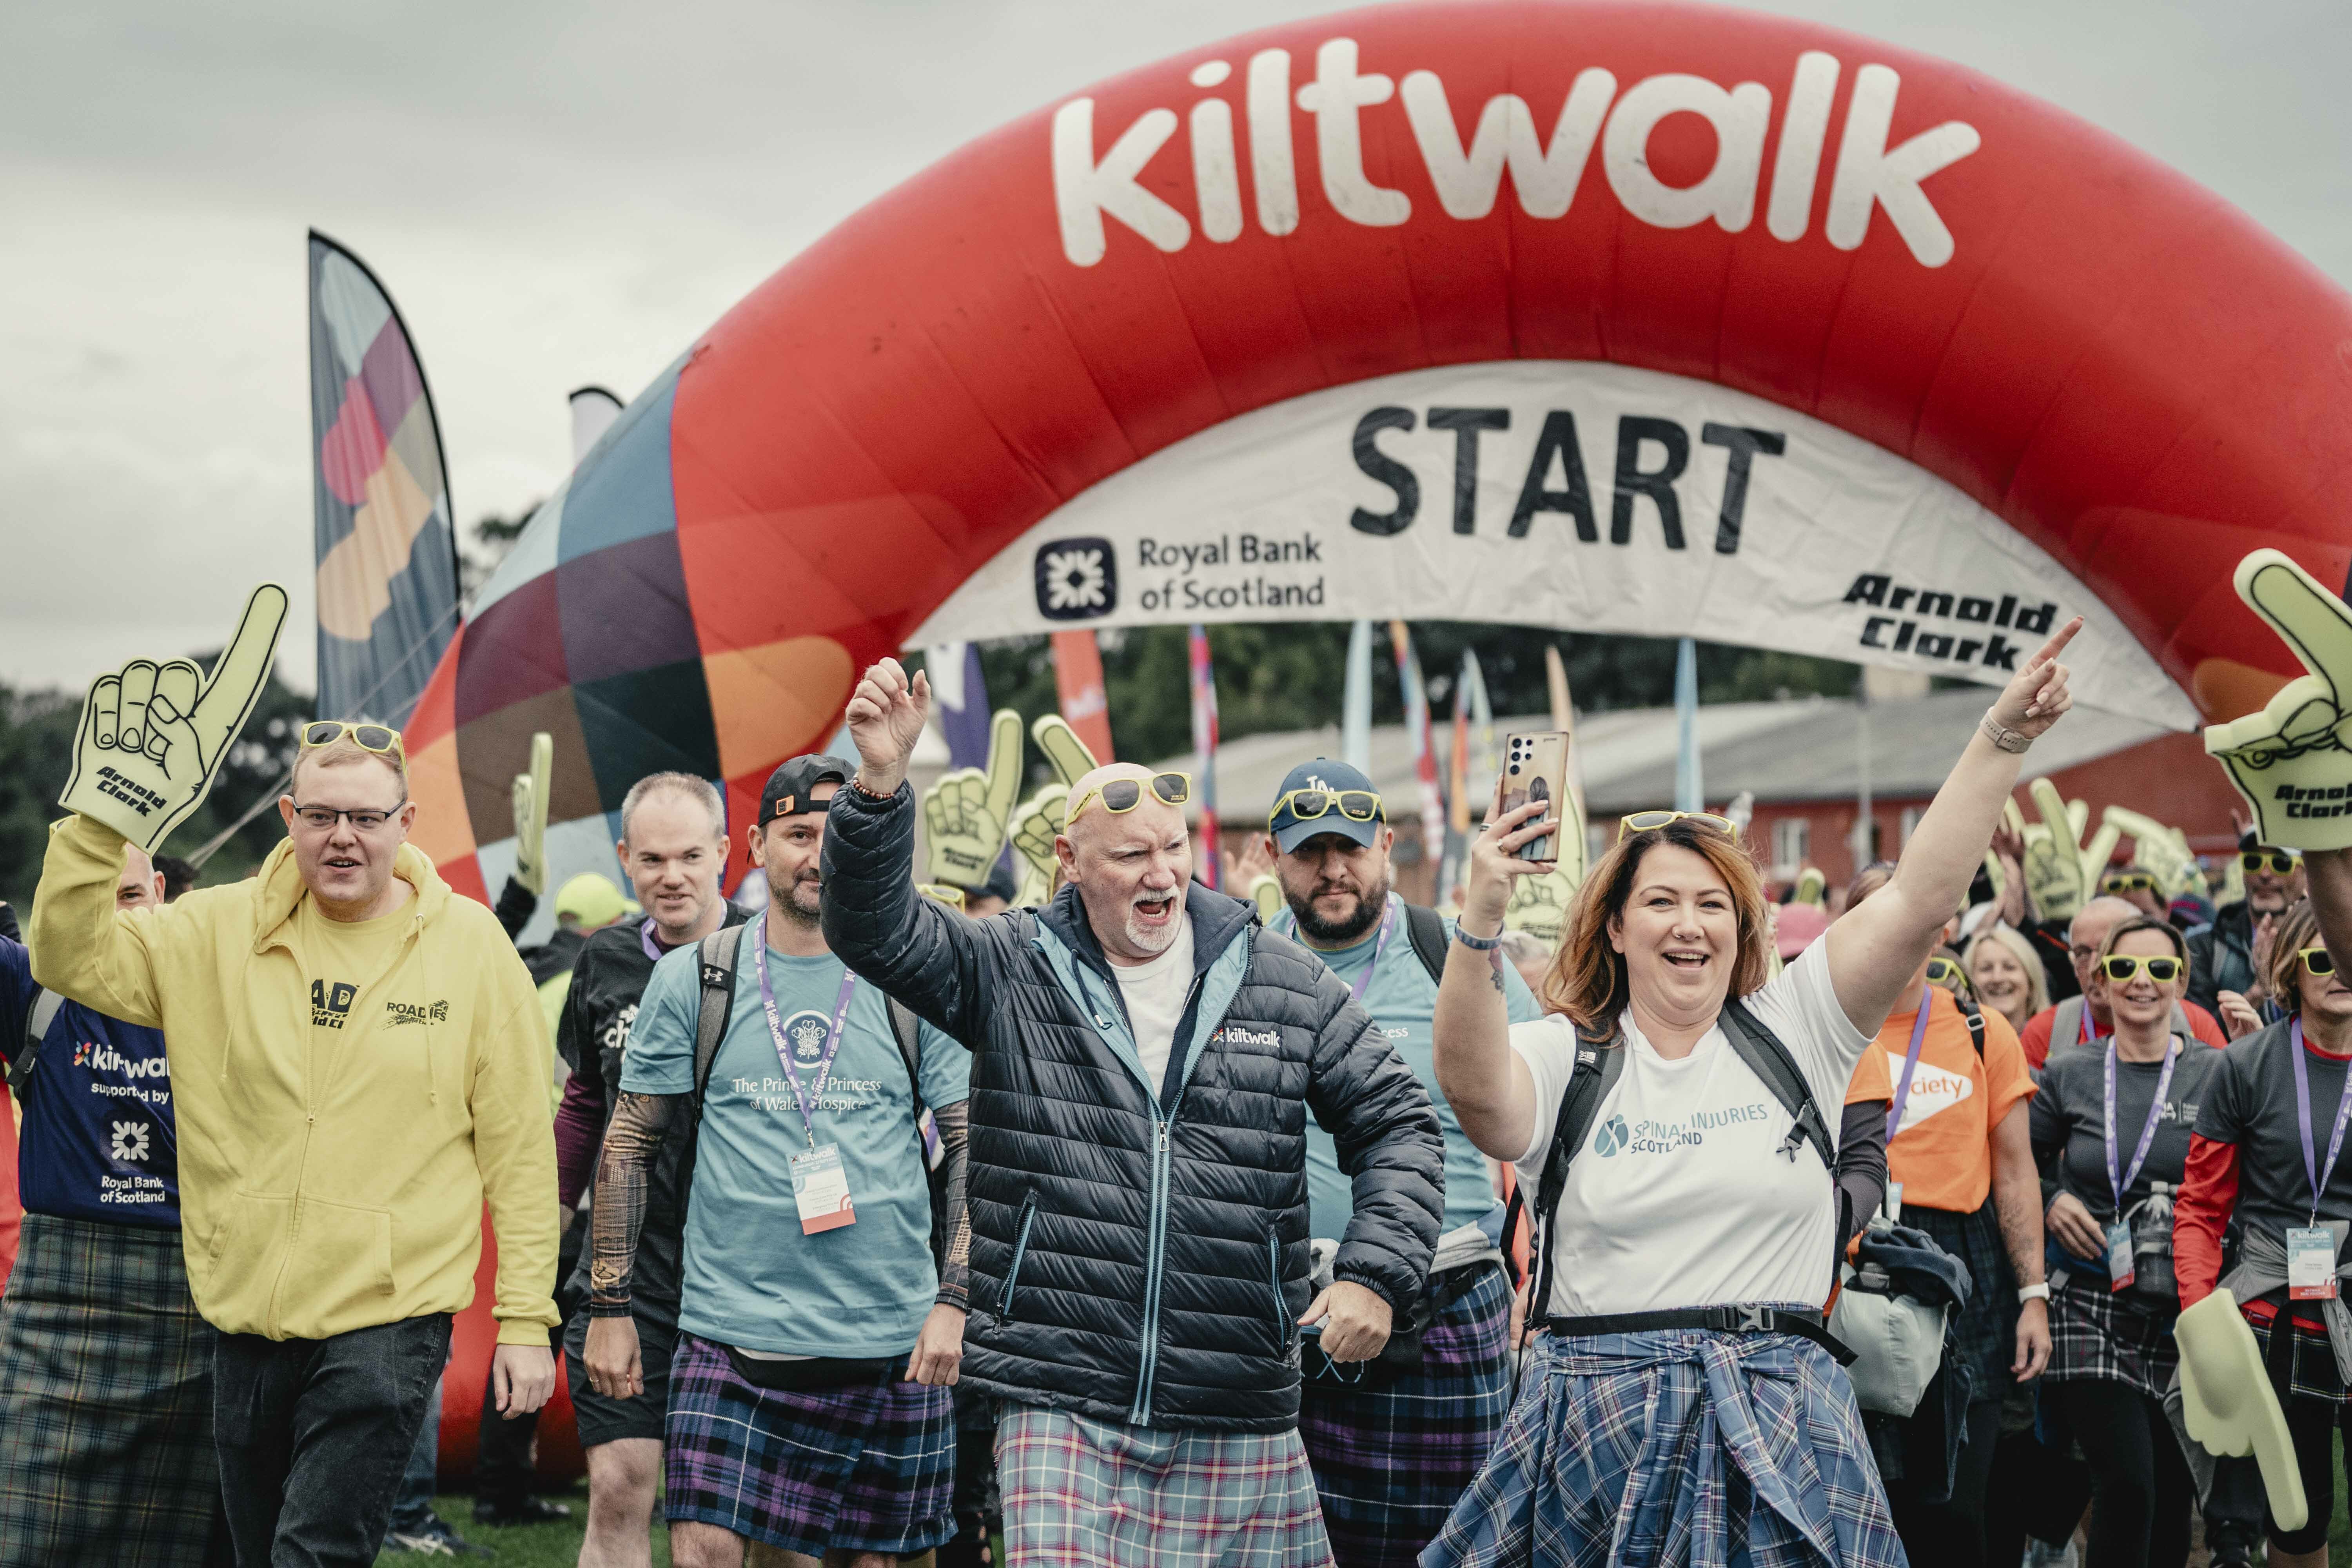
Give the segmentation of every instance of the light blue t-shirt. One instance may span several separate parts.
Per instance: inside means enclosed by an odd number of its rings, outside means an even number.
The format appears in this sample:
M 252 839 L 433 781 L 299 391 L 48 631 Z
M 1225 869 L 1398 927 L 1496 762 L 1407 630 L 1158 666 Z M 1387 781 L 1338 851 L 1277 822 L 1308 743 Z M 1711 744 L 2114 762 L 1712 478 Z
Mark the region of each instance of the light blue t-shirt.
M 1445 1140 L 1445 1204 L 1443 1229 L 1451 1230 L 1483 1220 L 1498 1206 L 1484 1157 L 1464 1132 L 1453 1109 L 1438 1087 L 1433 1063 L 1433 1022 L 1437 987 L 1412 946 L 1402 905 L 1391 895 L 1398 923 L 1361 997 L 1367 1010 L 1429 1092 Z M 1312 1235 L 1335 1240 L 1343 1238 L 1353 1211 L 1352 1183 L 1339 1168 L 1335 1139 L 1309 1119 L 1307 1157 Z M 1370 937 L 1348 949 L 1317 953 L 1339 978 L 1351 985 L 1373 958 L 1378 941 L 1377 925 Z M 1507 1015 L 1513 1024 L 1540 1018 L 1543 1010 L 1516 969 L 1507 962 L 1503 969 Z M 1280 923 L 1285 934 L 1297 934 L 1286 917 Z M 1454 922 L 1444 921 L 1450 943 Z
M 894 1357 L 910 1350 L 937 1292 L 927 1180 L 905 1061 L 891 1033 L 884 993 L 861 981 L 852 995 L 842 1043 L 814 1116 L 815 1143 L 839 1145 L 856 1223 L 811 1236 L 802 1231 L 789 1165 L 811 1142 L 799 1103 L 780 1063 L 764 1015 L 748 926 L 743 929 L 730 1028 L 714 1061 L 704 1108 L 684 1240 L 680 1327 L 704 1339 L 753 1352 L 856 1358 Z M 640 1094 L 690 1094 L 700 990 L 698 949 L 689 944 L 656 963 L 630 1032 L 620 1088 Z M 845 971 L 837 957 L 789 957 L 770 950 L 768 962 L 778 1008 L 804 1088 L 812 1087 Z M 964 1102 L 969 1094 L 970 1053 L 926 1023 L 919 1026 L 924 1101 L 934 1110 Z

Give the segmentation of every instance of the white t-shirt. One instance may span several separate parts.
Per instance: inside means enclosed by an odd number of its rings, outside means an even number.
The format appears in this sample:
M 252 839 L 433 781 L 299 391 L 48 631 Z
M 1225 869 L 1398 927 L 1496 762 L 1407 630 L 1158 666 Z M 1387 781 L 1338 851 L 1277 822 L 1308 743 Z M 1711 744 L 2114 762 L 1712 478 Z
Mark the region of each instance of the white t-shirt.
M 1554 1272 L 1552 1314 L 1580 1316 L 1757 1302 L 1822 1304 L 1831 1285 L 1835 1208 L 1831 1174 L 1809 1144 L 1792 1161 L 1780 1152 L 1794 1120 L 1732 1048 L 1718 1025 L 1682 1060 L 1666 1060 L 1643 1037 L 1629 1010 L 1622 1019 L 1628 1054 L 1624 1068 L 1570 1164 L 1551 1240 Z M 1746 1004 L 1796 1060 L 1833 1138 L 1853 1072 L 1870 1040 L 1844 1014 L 1831 984 L 1824 942 L 1817 942 Z M 1532 1200 L 1575 1062 L 1574 1027 L 1563 1015 L 1511 1026 L 1510 1042 L 1535 1079 L 1535 1131 L 1517 1172 Z
M 1194 970 L 1194 941 L 1189 915 L 1181 921 L 1175 940 L 1162 954 L 1139 965 L 1109 964 L 1120 987 L 1139 1052 L 1155 1096 L 1161 1086 Z

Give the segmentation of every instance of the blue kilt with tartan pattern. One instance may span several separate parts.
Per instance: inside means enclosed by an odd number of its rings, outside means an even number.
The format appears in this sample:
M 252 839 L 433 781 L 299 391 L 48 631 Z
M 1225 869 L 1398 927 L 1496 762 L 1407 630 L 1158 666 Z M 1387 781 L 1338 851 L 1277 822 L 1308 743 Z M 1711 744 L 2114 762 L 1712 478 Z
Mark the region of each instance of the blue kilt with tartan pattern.
M 1499 1264 L 1477 1263 L 1477 1281 L 1440 1310 L 1422 1336 L 1422 1367 L 1389 1384 L 1360 1391 L 1309 1384 L 1304 1392 L 1299 1427 L 1313 1470 L 1334 1557 L 1342 1568 L 1407 1568 L 1437 1532 L 1492 1448 L 1510 1404 L 1507 1324 L 1513 1291 Z
M 1484 1469 L 1421 1560 L 1423 1568 L 1885 1568 L 1906 1565 L 1848 1378 L 1822 1347 L 1794 1336 L 1675 1330 L 1564 1339 L 1542 1333 L 1529 1344 L 1520 1395 Z

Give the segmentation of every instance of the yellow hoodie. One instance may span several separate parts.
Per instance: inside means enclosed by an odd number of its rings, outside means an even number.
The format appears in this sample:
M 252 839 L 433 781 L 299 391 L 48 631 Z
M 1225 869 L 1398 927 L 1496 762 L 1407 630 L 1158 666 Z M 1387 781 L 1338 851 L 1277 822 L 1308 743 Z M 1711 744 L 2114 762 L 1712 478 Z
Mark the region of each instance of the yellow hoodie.
M 193 1298 L 205 1319 L 224 1331 L 308 1340 L 470 1305 L 487 1196 L 499 1245 L 495 1308 L 500 1343 L 543 1345 L 559 1319 L 552 1300 L 559 1210 L 549 1104 L 550 1049 L 530 978 L 490 910 L 451 890 L 413 846 L 398 849 L 394 872 L 416 889 L 388 968 L 362 983 L 340 1034 L 312 1029 L 311 981 L 290 938 L 306 888 L 285 842 L 247 881 L 189 893 L 169 907 L 118 911 L 113 890 L 125 859 L 123 838 L 86 817 L 54 825 L 29 930 L 36 980 L 106 1015 L 163 1030 L 176 1116 L 184 1242 Z

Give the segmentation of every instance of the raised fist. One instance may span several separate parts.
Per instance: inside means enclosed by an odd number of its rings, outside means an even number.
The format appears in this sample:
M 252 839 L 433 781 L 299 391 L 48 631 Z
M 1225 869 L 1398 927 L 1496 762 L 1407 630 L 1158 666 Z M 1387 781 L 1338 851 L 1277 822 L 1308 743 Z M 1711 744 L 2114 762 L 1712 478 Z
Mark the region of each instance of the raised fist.
M 267 583 L 253 591 L 235 635 L 207 677 L 188 660 L 134 660 L 91 683 L 76 740 L 73 771 L 59 799 L 62 807 L 102 823 L 151 854 L 202 802 L 223 760 L 266 685 L 288 601 L 282 586 Z
M 1020 715 L 1005 709 L 993 715 L 985 769 L 961 769 L 944 774 L 923 797 L 929 881 L 968 888 L 984 885 L 1003 850 L 1021 782 L 1024 741 Z
M 1055 842 L 1060 832 L 1068 793 L 1066 784 L 1047 784 L 1017 808 L 1011 819 L 1008 835 L 1021 866 L 1022 879 L 1016 904 L 1022 907 L 1041 907 L 1049 898 L 1057 864 Z
M 907 763 L 920 735 L 929 712 L 929 688 L 926 675 L 919 671 L 910 681 L 898 659 L 886 657 L 867 668 L 845 706 L 845 720 L 859 754 L 867 784 L 881 793 L 893 792 L 903 778 Z
M 551 732 L 540 731 L 532 736 L 530 772 L 516 775 L 512 791 L 513 819 L 517 847 L 513 879 L 537 897 L 545 895 L 547 874 L 545 839 L 551 795 L 552 741 Z
M 1502 920 L 1504 930 L 1524 931 L 1556 950 L 1580 882 L 1568 874 L 1566 865 L 1570 855 L 1563 834 L 1561 868 L 1545 873 L 1523 876 L 1514 881 Z
M 2205 750 L 2220 761 L 2253 813 L 2260 842 L 2309 852 L 2352 848 L 2352 612 L 2285 554 L 2267 548 L 2245 556 L 2233 574 L 2237 593 L 2283 637 L 2309 673 L 2286 682 L 2261 711 L 2204 730 Z

